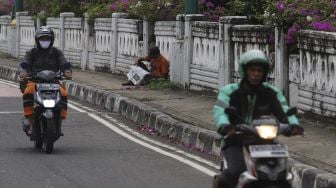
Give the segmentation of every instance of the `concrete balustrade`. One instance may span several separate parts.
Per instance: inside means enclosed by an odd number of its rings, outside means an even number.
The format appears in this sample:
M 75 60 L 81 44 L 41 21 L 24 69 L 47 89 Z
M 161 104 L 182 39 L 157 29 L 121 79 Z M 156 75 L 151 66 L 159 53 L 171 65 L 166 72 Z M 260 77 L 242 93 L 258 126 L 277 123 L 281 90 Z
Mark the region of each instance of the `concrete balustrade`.
M 242 53 L 250 49 L 259 49 L 265 52 L 270 58 L 272 65 L 270 81 L 283 91 L 289 99 L 291 106 L 297 106 L 300 110 L 316 113 L 322 115 L 336 117 L 336 60 L 335 51 L 336 33 L 312 31 L 301 31 L 298 44 L 299 54 L 288 54 L 284 40 L 284 34 L 281 29 L 260 25 L 247 25 L 246 17 L 236 16 L 222 17 L 219 22 L 208 22 L 202 21 L 204 15 L 178 15 L 175 21 L 158 21 L 153 25 L 145 20 L 127 19 L 127 14 L 121 13 L 113 13 L 111 18 L 96 18 L 92 25 L 88 17 L 77 19 L 73 13 L 62 13 L 59 18 L 47 18 L 47 25 L 53 28 L 55 35 L 54 45 L 63 51 L 66 57 L 76 66 L 89 70 L 126 74 L 131 66 L 138 57 L 146 55 L 151 44 L 156 44 L 160 49 L 162 53 L 170 62 L 170 78 L 172 82 L 185 88 L 198 90 L 207 89 L 215 91 L 228 83 L 240 81 L 238 70 L 238 61 Z M 0 16 L 0 51 L 18 58 L 23 58 L 25 51 L 34 46 L 35 24 L 31 16 L 24 12 L 17 12 L 16 27 L 10 26 L 10 18 L 6 16 Z

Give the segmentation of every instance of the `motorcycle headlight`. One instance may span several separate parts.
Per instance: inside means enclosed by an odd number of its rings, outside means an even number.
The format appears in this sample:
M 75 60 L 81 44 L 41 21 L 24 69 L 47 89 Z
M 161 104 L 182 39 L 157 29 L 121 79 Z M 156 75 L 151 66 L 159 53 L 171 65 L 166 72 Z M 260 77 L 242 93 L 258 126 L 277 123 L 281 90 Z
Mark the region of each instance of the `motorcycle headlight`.
M 43 100 L 43 103 L 44 107 L 49 108 L 53 108 L 55 105 L 55 100 Z
M 274 139 L 277 135 L 278 127 L 273 125 L 259 125 L 261 126 L 257 126 L 256 129 L 259 136 L 264 139 Z

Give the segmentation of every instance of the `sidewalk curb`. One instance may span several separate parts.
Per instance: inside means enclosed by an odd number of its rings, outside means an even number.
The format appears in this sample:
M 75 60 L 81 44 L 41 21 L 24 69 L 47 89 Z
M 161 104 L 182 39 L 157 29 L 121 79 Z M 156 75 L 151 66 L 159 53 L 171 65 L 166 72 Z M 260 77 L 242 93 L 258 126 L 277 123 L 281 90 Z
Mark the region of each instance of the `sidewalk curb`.
M 106 111 L 116 112 L 129 119 L 139 124 L 149 128 L 160 134 L 161 136 L 166 137 L 184 145 L 206 153 L 218 156 L 220 153 L 220 137 L 215 132 L 200 128 L 178 121 L 150 106 L 133 99 L 128 98 L 100 89 L 80 84 L 70 81 L 66 81 L 65 84 L 69 95 L 81 101 L 87 102 L 91 104 L 103 107 Z
M 101 89 L 81 84 L 76 83 L 72 81 L 66 81 L 65 83 L 69 96 L 73 97 L 81 101 L 87 102 L 94 105 L 100 106 L 111 112 L 116 112 L 127 118 L 139 124 L 155 130 L 159 134 L 185 146 L 189 148 L 196 149 L 209 154 L 219 156 L 220 152 L 220 143 L 219 136 L 216 132 L 197 127 L 186 123 L 181 122 L 148 105 L 142 103 L 136 100 L 132 99 Z M 301 188 L 336 188 L 336 176 L 308 165 L 303 164 L 292 159 L 290 159 L 290 166 L 295 178 L 294 183 L 294 187 Z M 18 72 L 16 68 L 5 66 L 0 66 L 0 78 L 17 82 L 19 81 L 18 76 Z

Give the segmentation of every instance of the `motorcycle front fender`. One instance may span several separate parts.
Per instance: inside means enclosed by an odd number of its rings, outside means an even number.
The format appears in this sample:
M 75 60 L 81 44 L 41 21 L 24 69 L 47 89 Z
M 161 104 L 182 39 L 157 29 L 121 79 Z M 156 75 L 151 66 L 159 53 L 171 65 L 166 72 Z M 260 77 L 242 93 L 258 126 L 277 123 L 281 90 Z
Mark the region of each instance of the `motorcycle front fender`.
M 47 111 L 43 112 L 43 116 L 47 119 L 51 119 L 54 118 L 54 114 L 52 110 L 45 110 Z

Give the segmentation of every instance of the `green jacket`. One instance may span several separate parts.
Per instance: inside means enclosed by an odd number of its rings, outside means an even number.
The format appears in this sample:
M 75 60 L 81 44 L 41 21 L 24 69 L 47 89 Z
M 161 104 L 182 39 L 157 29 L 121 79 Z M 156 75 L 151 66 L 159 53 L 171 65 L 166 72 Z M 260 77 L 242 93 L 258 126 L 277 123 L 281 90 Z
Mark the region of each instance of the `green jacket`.
M 241 123 L 250 124 L 252 120 L 257 118 L 263 115 L 273 115 L 278 118 L 280 122 L 299 125 L 298 119 L 294 115 L 287 117 L 285 114 L 289 108 L 286 99 L 283 95 L 282 92 L 272 85 L 266 82 L 262 83 L 262 84 L 258 89 L 252 90 L 248 87 L 246 83 L 243 82 L 239 84 L 236 83 L 227 85 L 219 90 L 217 101 L 213 108 L 213 116 L 216 127 L 219 128 L 223 126 L 231 124 L 233 125 Z M 229 117 L 224 111 L 227 106 L 233 106 L 237 108 L 239 114 L 243 119 L 243 121 L 235 117 Z

